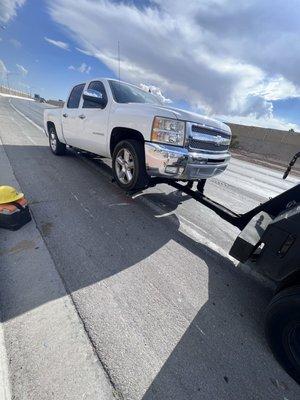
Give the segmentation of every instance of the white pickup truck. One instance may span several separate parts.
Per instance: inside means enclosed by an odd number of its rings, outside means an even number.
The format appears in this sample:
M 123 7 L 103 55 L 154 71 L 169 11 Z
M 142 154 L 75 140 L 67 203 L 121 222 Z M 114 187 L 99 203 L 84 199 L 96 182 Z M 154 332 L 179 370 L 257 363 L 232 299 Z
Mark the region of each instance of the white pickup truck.
M 64 154 L 67 146 L 82 150 L 105 157 L 112 158 L 112 166 L 115 179 L 119 186 L 125 190 L 130 191 L 146 188 L 150 177 L 161 177 L 185 182 L 198 181 L 217 175 L 226 169 L 230 158 L 229 147 L 231 139 L 231 129 L 226 125 L 216 120 L 193 113 L 163 105 L 155 96 L 133 85 L 112 79 L 100 78 L 74 86 L 63 108 L 46 109 L 44 113 L 44 123 L 45 131 L 49 138 L 50 150 L 57 155 Z

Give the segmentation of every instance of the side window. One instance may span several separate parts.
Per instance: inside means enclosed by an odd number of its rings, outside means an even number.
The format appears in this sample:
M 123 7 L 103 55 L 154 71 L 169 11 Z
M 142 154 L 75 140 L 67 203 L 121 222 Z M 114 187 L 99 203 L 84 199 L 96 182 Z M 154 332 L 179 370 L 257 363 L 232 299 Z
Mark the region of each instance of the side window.
M 105 106 L 104 107 L 99 104 L 92 102 L 89 101 L 84 99 L 83 108 L 105 108 L 105 107 L 107 103 L 107 96 L 104 85 L 102 82 L 98 81 L 94 81 L 89 84 L 88 89 L 91 89 L 100 92 L 104 101 Z
M 68 100 L 67 107 L 68 108 L 78 108 L 79 106 L 81 95 L 83 91 L 85 84 L 81 84 L 76 86 L 72 89 L 72 90 Z

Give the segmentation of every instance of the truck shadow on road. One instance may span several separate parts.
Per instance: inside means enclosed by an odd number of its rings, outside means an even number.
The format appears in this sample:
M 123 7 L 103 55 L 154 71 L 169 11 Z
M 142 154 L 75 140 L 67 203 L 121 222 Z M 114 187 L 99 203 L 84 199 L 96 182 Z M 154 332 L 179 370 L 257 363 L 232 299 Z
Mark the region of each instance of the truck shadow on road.
M 264 310 L 271 297 L 271 291 L 263 288 L 236 268 L 230 260 L 205 245 L 193 240 L 179 230 L 180 224 L 176 216 L 172 214 L 166 218 L 173 218 L 172 224 L 177 223 L 176 235 L 170 240 L 175 240 L 190 252 L 199 257 L 207 265 L 207 298 L 205 302 L 196 295 L 199 302 L 196 307 L 200 309 L 194 316 L 189 304 L 186 308 L 179 303 L 179 307 L 187 319 L 193 316 L 188 327 L 175 345 L 167 359 L 163 361 L 160 369 L 143 396 L 143 400 L 162 399 L 166 400 L 197 399 L 217 399 L 222 398 L 235 399 L 250 399 L 257 398 L 272 399 L 276 390 L 282 394 L 282 387 L 286 390 L 287 386 L 284 382 L 281 388 L 276 387 L 276 372 L 274 376 L 274 360 L 267 347 L 263 333 Z M 148 194 L 141 196 L 155 204 L 163 204 L 166 215 L 175 210 L 179 204 L 191 198 L 175 190 L 168 194 Z M 262 393 L 261 381 L 267 382 L 265 393 Z M 265 370 L 260 368 L 260 364 L 264 365 Z M 178 293 L 183 289 L 179 286 Z M 271 386 L 272 394 L 268 392 Z M 176 334 L 172 334 L 173 341 Z
M 141 381 L 146 382 L 140 398 L 144 400 L 157 399 L 208 399 L 229 398 L 234 399 L 273 398 L 269 389 L 270 381 L 278 371 L 263 338 L 263 311 L 272 294 L 244 274 L 236 270 L 231 261 L 204 244 L 197 241 L 180 231 L 180 223 L 174 212 L 180 203 L 189 198 L 175 193 L 167 194 L 146 193 L 141 195 L 144 201 L 127 196 L 105 176 L 74 157 L 53 157 L 47 148 L 42 146 L 5 146 L 6 150 L 22 188 L 29 198 L 35 220 L 67 290 L 77 301 L 90 302 L 96 317 L 117 326 L 121 322 L 101 297 L 107 287 L 115 294 L 116 302 L 128 317 L 123 339 L 115 342 L 115 352 L 121 354 L 131 354 L 136 360 L 132 368 L 136 370 L 132 376 L 130 384 L 139 386 Z M 25 270 L 20 263 L 14 272 L 2 268 L 2 318 L 7 321 L 57 298 L 57 291 L 35 289 L 36 271 Z M 88 332 L 99 348 L 105 346 L 105 333 L 100 330 Z M 145 342 L 149 350 L 147 361 L 135 346 L 131 337 Z M 144 337 L 143 322 L 151 313 L 153 321 Z M 148 206 L 146 202 L 164 204 L 162 213 Z M 154 303 L 169 304 L 163 314 Z M 178 325 L 175 319 L 169 319 L 169 313 L 174 313 L 183 323 Z M 151 291 L 151 304 L 147 300 L 146 294 Z M 125 360 L 119 359 L 119 365 L 125 364 Z M 113 367 L 107 359 L 107 368 Z M 27 283 L 22 289 L 22 280 Z M 262 379 L 266 384 L 262 390 Z M 21 255 L 17 260 L 22 263 Z

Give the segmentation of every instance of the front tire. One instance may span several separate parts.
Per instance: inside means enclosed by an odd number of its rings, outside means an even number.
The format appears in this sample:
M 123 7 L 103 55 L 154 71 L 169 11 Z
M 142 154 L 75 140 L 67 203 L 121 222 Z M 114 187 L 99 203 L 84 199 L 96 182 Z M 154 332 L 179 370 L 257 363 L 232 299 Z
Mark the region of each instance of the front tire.
M 113 152 L 112 165 L 114 177 L 117 183 L 123 190 L 130 191 L 137 191 L 146 188 L 149 181 L 149 178 L 146 171 L 144 147 L 143 143 L 132 139 L 128 139 L 122 141 L 117 144 Z
M 266 337 L 270 347 L 278 361 L 289 374 L 291 376 L 300 384 L 300 286 L 294 286 L 289 288 L 285 289 L 280 292 L 273 298 L 266 311 L 265 328 Z
M 49 143 L 50 149 L 54 155 L 64 155 L 66 151 L 66 146 L 65 144 L 60 142 L 57 136 L 56 130 L 54 126 L 51 126 L 49 129 Z

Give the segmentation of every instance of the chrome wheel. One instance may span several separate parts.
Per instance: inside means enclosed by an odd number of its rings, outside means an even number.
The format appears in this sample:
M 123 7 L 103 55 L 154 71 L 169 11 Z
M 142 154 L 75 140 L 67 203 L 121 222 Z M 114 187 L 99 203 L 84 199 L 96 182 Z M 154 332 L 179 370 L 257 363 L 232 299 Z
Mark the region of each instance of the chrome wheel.
M 115 162 L 115 169 L 117 177 L 122 184 L 127 185 L 133 180 L 135 169 L 133 157 L 129 150 L 127 148 L 123 148 L 121 149 L 120 149 L 116 157 Z
M 50 133 L 50 144 L 51 148 L 53 151 L 54 152 L 56 151 L 57 145 L 57 140 L 56 135 L 52 130 Z

